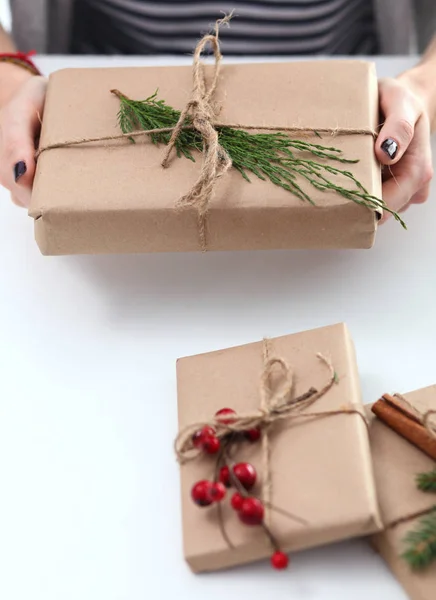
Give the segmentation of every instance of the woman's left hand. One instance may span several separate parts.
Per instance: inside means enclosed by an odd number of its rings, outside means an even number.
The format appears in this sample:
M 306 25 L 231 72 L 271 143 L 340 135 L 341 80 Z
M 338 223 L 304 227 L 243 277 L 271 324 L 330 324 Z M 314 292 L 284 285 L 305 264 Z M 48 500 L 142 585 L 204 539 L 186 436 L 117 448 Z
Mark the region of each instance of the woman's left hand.
M 413 76 L 409 71 L 396 79 L 386 79 L 379 82 L 380 107 L 384 123 L 376 140 L 375 151 L 378 159 L 384 166 L 382 194 L 385 202 L 391 209 L 398 212 L 406 210 L 411 204 L 420 204 L 427 200 L 433 174 L 432 155 L 430 141 L 430 123 L 429 112 L 424 95 L 420 93 L 419 87 L 414 83 Z M 383 221 L 390 217 L 386 212 Z

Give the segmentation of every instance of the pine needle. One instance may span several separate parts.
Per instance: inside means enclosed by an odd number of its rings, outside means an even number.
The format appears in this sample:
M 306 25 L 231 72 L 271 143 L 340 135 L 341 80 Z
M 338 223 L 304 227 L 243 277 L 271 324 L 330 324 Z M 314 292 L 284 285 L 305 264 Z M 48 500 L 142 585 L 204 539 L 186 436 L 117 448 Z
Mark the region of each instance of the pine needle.
M 431 512 L 420 520 L 416 529 L 408 533 L 405 539 L 406 549 L 402 556 L 409 564 L 413 569 L 420 570 L 424 569 L 436 560 L 436 506 Z
M 416 480 L 418 489 L 419 489 L 425 492 L 436 492 L 436 467 L 433 471 L 425 473 L 418 474 Z
M 382 200 L 370 194 L 348 169 L 332 166 L 332 162 L 339 165 L 354 164 L 359 161 L 345 158 L 339 149 L 291 138 L 283 132 L 251 134 L 246 131 L 223 126 L 217 128 L 219 135 L 219 141 L 232 160 L 232 165 L 246 181 L 250 182 L 250 173 L 262 180 L 267 180 L 291 193 L 303 201 L 316 204 L 301 185 L 303 179 L 318 191 L 332 191 L 356 203 L 374 210 L 381 208 L 390 213 L 405 228 L 405 224 L 397 213 L 389 208 Z M 157 90 L 153 95 L 142 101 L 132 100 L 119 93 L 120 109 L 118 115 L 119 126 L 124 134 L 139 130 L 175 127 L 181 112 L 167 105 L 164 100 L 157 98 Z M 194 151 L 203 152 L 203 142 L 200 134 L 195 129 L 186 129 L 181 131 L 175 145 L 177 154 L 195 162 Z M 153 144 L 168 144 L 171 136 L 169 132 L 150 134 Z M 351 184 L 347 189 L 334 180 L 337 176 L 345 177 Z M 186 125 L 191 125 L 188 117 Z

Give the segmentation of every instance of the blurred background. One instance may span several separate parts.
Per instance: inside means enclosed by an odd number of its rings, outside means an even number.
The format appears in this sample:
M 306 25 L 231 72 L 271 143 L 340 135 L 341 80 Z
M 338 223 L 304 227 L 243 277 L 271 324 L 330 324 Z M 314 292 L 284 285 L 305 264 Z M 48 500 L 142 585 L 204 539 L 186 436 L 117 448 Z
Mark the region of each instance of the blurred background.
M 416 13 L 418 40 L 418 48 L 421 53 L 424 50 L 432 38 L 436 31 L 436 17 L 434 9 L 436 2 L 436 0 L 418 0 L 416 3 L 417 8 Z
M 436 0 L 413 0 L 415 11 L 418 38 L 417 41 L 419 53 L 424 50 L 436 31 L 436 13 L 435 8 Z M 0 0 L 0 23 L 2 24 L 3 28 L 9 31 L 11 27 L 11 16 L 9 6 L 10 0 Z M 384 0 L 375 0 L 375 2 L 382 3 Z

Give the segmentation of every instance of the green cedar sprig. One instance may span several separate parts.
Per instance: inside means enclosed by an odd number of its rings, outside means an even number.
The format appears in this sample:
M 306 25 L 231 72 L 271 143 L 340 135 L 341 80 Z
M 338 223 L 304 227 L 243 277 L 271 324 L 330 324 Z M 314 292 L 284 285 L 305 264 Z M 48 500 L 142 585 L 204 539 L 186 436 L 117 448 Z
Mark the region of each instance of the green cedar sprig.
M 420 570 L 425 568 L 436 560 L 436 505 L 432 510 L 421 519 L 414 530 L 408 533 L 404 540 L 406 548 L 402 556 L 409 564 L 413 569 Z M 432 471 L 418 474 L 416 477 L 416 485 L 421 491 L 429 493 L 436 493 L 436 466 Z
M 417 475 L 416 481 L 418 489 L 425 492 L 432 492 L 436 493 L 436 468 L 429 472 L 425 473 L 421 473 Z
M 330 163 L 353 164 L 359 161 L 343 157 L 339 149 L 292 138 L 282 132 L 253 134 L 245 131 L 221 125 L 218 129 L 220 143 L 231 158 L 233 167 L 250 183 L 249 172 L 262 180 L 268 180 L 295 195 L 301 200 L 314 204 L 313 199 L 301 188 L 300 181 L 305 180 L 318 191 L 330 190 L 356 203 L 375 210 L 379 208 L 391 213 L 398 222 L 405 228 L 405 224 L 397 213 L 389 208 L 382 200 L 370 194 L 349 170 Z M 175 127 L 181 113 L 165 103 L 163 99 L 158 99 L 157 92 L 142 101 L 136 101 L 117 93 L 120 100 L 120 109 L 118 115 L 119 125 L 123 133 L 129 133 L 134 131 Z M 202 152 L 203 146 L 201 135 L 195 129 L 186 129 L 181 131 L 175 145 L 177 154 L 195 162 L 194 151 Z M 154 144 L 168 144 L 172 133 L 162 132 L 149 135 Z M 348 189 L 334 180 L 337 176 L 345 177 L 351 183 Z M 185 124 L 189 126 L 191 122 L 188 117 Z
M 436 505 L 432 511 L 420 520 L 415 530 L 408 533 L 404 541 L 406 545 L 406 549 L 402 556 L 414 570 L 421 570 L 429 566 L 432 562 L 436 560 Z

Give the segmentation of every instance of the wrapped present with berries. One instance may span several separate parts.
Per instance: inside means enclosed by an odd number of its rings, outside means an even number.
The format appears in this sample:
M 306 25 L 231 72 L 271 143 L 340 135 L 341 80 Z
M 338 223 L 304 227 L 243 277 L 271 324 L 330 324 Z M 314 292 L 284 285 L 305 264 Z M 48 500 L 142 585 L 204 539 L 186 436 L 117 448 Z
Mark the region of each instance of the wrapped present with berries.
M 220 22 L 213 34 L 204 36 L 196 48 L 192 67 L 169 67 L 69 69 L 54 73 L 49 79 L 30 214 L 34 221 L 36 238 L 43 255 L 75 254 L 257 250 L 304 248 L 372 248 L 380 215 L 389 209 L 381 197 L 381 170 L 373 150 L 378 120 L 378 89 L 374 63 L 355 60 L 221 65 L 218 33 Z M 216 64 L 202 64 L 201 55 L 211 45 Z
M 372 543 L 404 588 L 411 600 L 435 600 L 436 594 L 436 384 L 404 395 L 385 395 L 373 405 L 370 426 L 370 439 L 373 456 L 376 481 L 384 530 L 372 537 Z
M 376 497 L 367 427 L 361 396 L 353 344 L 346 325 L 338 324 L 331 326 L 182 359 L 177 364 L 179 431 L 174 445 L 181 470 L 182 514 L 185 558 L 194 572 L 218 570 L 269 557 L 274 568 L 287 567 L 289 552 L 379 531 L 381 524 Z

